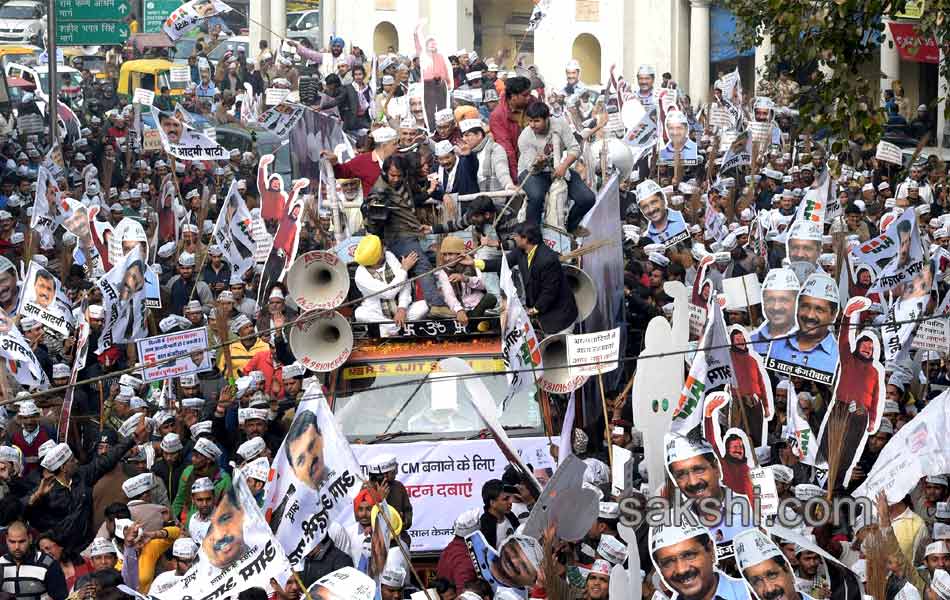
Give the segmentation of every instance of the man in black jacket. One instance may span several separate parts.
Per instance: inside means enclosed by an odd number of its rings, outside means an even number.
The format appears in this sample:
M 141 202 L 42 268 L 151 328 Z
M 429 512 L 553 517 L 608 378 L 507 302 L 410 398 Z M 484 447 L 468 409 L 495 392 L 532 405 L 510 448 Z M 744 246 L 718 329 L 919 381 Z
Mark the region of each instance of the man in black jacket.
M 484 484 L 481 491 L 484 507 L 484 511 L 479 520 L 479 528 L 488 544 L 497 549 L 500 542 L 514 533 L 520 524 L 519 520 L 511 512 L 513 498 L 518 488 L 504 484 L 501 479 L 491 479 Z
M 529 316 L 538 320 L 545 335 L 553 335 L 572 327 L 578 315 L 576 304 L 558 255 L 543 242 L 540 225 L 526 222 L 517 225 L 514 229 L 514 240 L 517 248 L 508 254 L 508 263 L 512 268 L 517 264 L 524 285 L 526 310 Z
M 88 464 L 80 466 L 67 444 L 58 444 L 45 455 L 40 465 L 51 474 L 43 479 L 35 492 L 30 496 L 26 509 L 26 514 L 31 524 L 39 531 L 51 530 L 68 543 L 67 550 L 79 552 L 87 547 L 94 537 L 93 520 L 93 487 L 98 480 L 115 467 L 134 445 L 136 439 L 147 439 L 147 419 L 141 418 L 132 437 L 126 438 L 114 446 L 107 454 L 95 457 Z
M 344 567 L 354 567 L 352 557 L 338 548 L 329 535 L 325 534 L 324 539 L 304 558 L 302 571 L 300 573 L 300 577 L 305 587 L 308 587 L 325 575 Z

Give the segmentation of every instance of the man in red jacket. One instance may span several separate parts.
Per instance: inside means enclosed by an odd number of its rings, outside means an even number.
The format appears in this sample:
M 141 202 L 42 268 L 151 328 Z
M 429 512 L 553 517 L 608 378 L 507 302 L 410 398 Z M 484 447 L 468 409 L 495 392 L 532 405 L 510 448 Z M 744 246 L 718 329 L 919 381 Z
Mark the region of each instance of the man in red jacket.
M 518 182 L 518 139 L 526 124 L 524 113 L 525 108 L 534 101 L 531 95 L 531 82 L 528 78 L 521 76 L 505 79 L 505 93 L 490 116 L 489 121 L 489 126 L 493 139 L 504 148 L 507 154 L 511 178 L 513 182 Z
M 479 509 L 472 509 L 462 513 L 456 518 L 454 526 L 454 537 L 441 553 L 437 566 L 437 577 L 442 578 L 454 584 L 457 590 L 463 590 L 465 584 L 477 578 L 473 564 L 465 541 L 465 537 L 479 530 Z
M 16 422 L 20 429 L 13 434 L 11 443 L 22 451 L 24 467 L 22 476 L 25 477 L 35 470 L 39 468 L 38 449 L 45 442 L 52 439 L 48 431 L 39 424 L 40 411 L 34 402 L 28 399 L 18 403 L 18 412 Z
M 362 185 L 364 198 L 368 197 L 374 185 L 381 174 L 383 162 L 396 152 L 398 136 L 397 132 L 389 127 L 383 127 L 372 131 L 373 149 L 369 152 L 363 153 L 344 163 L 340 164 L 336 155 L 332 151 L 324 150 L 322 155 L 329 160 L 333 168 L 335 177 L 339 179 L 359 179 Z

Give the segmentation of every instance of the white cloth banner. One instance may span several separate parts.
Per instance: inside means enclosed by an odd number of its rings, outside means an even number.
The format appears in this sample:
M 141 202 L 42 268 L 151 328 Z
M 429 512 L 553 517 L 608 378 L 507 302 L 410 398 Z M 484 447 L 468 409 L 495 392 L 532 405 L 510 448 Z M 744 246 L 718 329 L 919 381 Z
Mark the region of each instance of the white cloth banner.
M 230 12 L 232 8 L 220 0 L 193 0 L 182 5 L 172 12 L 164 22 L 163 29 L 172 41 L 176 41 L 199 24 L 203 20 L 219 14 Z
M 137 246 L 116 263 L 108 273 L 99 280 L 98 284 L 102 292 L 102 304 L 105 314 L 97 349 L 97 355 L 115 344 L 124 343 L 145 337 L 147 333 L 145 298 L 145 275 L 148 270 L 139 247 Z
M 310 386 L 296 409 L 296 415 L 272 464 L 271 476 L 265 488 L 264 511 L 270 525 L 292 564 L 297 564 L 322 540 L 331 522 L 352 516 L 352 500 L 361 488 L 360 467 L 346 438 L 327 404 L 319 383 Z
M 222 147 L 206 135 L 191 128 L 177 116 L 170 113 L 160 112 L 152 107 L 151 112 L 154 122 L 158 127 L 159 134 L 165 151 L 176 158 L 193 161 L 200 160 L 228 160 L 230 155 L 228 150 Z
M 950 436 L 950 391 L 946 391 L 930 401 L 912 420 L 898 430 L 883 448 L 864 482 L 852 492 L 852 496 L 874 498 L 882 489 L 886 492 L 889 503 L 896 503 L 914 488 L 922 477 L 950 473 L 950 445 L 946 444 Z
M 212 242 L 220 246 L 228 263 L 232 266 L 232 273 L 242 277 L 254 265 L 256 246 L 253 229 L 252 217 L 243 198 L 238 191 L 236 178 L 231 184 L 225 203 L 220 212 L 212 234 Z
M 531 369 L 541 369 L 542 365 L 538 339 L 528 316 L 518 296 L 507 261 L 503 254 L 501 258 L 501 269 L 499 281 L 500 288 L 507 298 L 507 308 L 503 341 L 503 356 L 509 384 L 509 399 L 521 391 L 535 388 L 538 371 L 531 372 Z
M 394 454 L 399 460 L 397 479 L 404 484 L 413 506 L 413 524 L 410 530 L 413 552 L 440 551 L 452 540 L 454 520 L 460 512 L 482 507 L 481 488 L 489 479 L 500 479 L 508 462 L 493 440 L 452 440 L 388 444 L 354 445 L 353 450 L 361 464 L 367 464 L 376 457 L 385 454 Z M 524 463 L 531 464 L 535 476 L 543 485 L 553 473 L 554 464 L 549 452 L 547 437 L 513 438 L 512 443 Z
M 875 274 L 875 280 L 869 289 L 869 293 L 879 293 L 903 284 L 913 283 L 917 276 L 922 276 L 924 265 L 923 250 L 917 225 L 916 210 L 906 210 L 897 219 L 893 220 L 883 233 L 853 248 L 851 252 L 855 259 L 856 266 L 862 263 L 872 268 Z M 931 290 L 927 289 L 926 294 Z
M 271 578 L 283 585 L 290 576 L 291 564 L 273 536 L 246 483 L 245 476 L 239 468 L 234 468 L 231 488 L 222 493 L 211 516 L 212 523 L 199 549 L 198 560 L 173 586 L 151 597 L 156 600 L 168 600 L 186 598 L 237 598 L 240 592 L 254 587 L 271 590 Z
M 6 360 L 8 369 L 18 383 L 29 388 L 45 389 L 49 387 L 49 381 L 30 345 L 10 319 L 4 316 L 0 322 L 0 359 Z
M 72 305 L 67 298 L 60 281 L 51 273 L 38 263 L 31 261 L 28 268 L 21 291 L 18 313 L 23 317 L 29 317 L 64 336 L 70 335 L 73 330 Z

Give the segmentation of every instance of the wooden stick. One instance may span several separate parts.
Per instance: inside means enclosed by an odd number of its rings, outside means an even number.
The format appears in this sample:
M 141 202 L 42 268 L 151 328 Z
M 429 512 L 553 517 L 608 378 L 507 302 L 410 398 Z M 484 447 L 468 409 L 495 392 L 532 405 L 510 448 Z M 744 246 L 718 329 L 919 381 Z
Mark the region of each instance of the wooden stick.
M 612 467 L 613 462 L 612 459 L 612 442 L 610 432 L 610 417 L 607 410 L 606 397 L 603 382 L 602 374 L 598 372 L 598 382 L 602 403 L 602 407 L 605 420 L 605 433 L 608 450 L 609 463 Z

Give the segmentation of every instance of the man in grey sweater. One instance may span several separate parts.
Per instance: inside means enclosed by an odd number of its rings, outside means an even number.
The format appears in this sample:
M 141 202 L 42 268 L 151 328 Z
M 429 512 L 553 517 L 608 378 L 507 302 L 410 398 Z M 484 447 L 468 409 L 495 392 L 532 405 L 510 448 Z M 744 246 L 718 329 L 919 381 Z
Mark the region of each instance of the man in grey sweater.
M 519 153 L 518 168 L 528 200 L 526 221 L 533 223 L 541 223 L 545 206 L 545 197 L 555 179 L 562 178 L 567 182 L 568 196 L 573 203 L 567 217 L 566 226 L 567 232 L 580 236 L 586 236 L 588 231 L 578 226 L 583 217 L 593 206 L 596 199 L 594 194 L 577 173 L 570 168 L 580 154 L 580 147 L 567 123 L 563 118 L 551 116 L 548 106 L 540 101 L 528 106 L 525 112 L 528 125 L 521 133 L 518 140 Z

